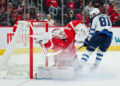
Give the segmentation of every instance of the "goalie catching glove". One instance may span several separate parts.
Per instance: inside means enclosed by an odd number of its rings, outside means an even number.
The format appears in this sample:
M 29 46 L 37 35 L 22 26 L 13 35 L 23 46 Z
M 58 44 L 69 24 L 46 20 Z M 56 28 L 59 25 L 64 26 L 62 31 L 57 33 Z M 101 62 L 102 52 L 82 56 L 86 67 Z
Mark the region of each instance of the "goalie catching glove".
M 38 43 L 41 41 L 43 45 L 44 44 L 47 43 L 50 39 L 54 38 L 61 39 L 66 39 L 67 37 L 67 36 L 64 31 L 58 28 L 56 28 L 52 30 L 52 32 L 45 33 L 38 35 L 34 35 L 30 36 L 33 37 L 37 44 Z

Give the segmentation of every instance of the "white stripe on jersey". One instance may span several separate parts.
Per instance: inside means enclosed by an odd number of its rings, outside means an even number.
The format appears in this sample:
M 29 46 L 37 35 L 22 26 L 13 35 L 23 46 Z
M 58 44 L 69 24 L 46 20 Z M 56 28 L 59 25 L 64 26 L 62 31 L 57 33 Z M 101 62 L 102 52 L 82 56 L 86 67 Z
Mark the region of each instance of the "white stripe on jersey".
M 74 26 L 72 22 L 70 22 L 71 27 L 74 29 Z

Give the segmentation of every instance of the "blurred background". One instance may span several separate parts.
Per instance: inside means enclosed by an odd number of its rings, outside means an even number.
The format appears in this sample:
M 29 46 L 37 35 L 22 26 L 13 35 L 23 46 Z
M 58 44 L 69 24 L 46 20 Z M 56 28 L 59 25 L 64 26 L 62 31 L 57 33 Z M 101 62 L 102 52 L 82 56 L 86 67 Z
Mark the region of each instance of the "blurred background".
M 109 15 L 110 18 L 112 22 L 113 26 L 120 26 L 120 0 L 0 0 L 0 26 L 13 26 L 17 21 L 22 20 L 42 20 L 51 19 L 56 23 L 52 25 L 55 26 L 64 26 L 69 22 L 72 20 L 76 20 L 77 19 L 82 20 L 88 27 L 89 25 L 89 14 L 90 10 L 91 10 L 96 7 L 97 8 L 99 8 L 102 14 L 103 13 Z

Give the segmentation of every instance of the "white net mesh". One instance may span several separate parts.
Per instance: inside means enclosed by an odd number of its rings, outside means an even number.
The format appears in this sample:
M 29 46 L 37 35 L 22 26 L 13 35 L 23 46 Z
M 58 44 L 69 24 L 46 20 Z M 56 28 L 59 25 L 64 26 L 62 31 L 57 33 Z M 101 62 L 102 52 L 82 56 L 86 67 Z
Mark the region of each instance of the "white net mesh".
M 41 52 L 41 50 L 39 44 L 34 43 L 34 41 L 30 39 L 30 34 L 33 35 L 30 32 L 30 26 L 27 21 L 22 21 L 18 22 L 18 24 L 17 29 L 15 33 L 10 33 L 13 34 L 14 34 L 14 36 L 12 35 L 11 34 L 9 38 L 12 38 L 12 40 L 7 47 L 6 51 L 3 56 L 0 57 L 0 62 L 1 60 L 0 67 L 0 78 L 29 78 L 30 72 L 30 57 L 34 57 L 33 62 L 34 66 L 33 64 L 33 73 L 34 71 L 38 65 L 45 65 L 45 57 Z M 41 33 L 46 31 L 46 22 L 33 22 L 34 32 L 33 34 L 41 34 Z M 33 46 L 33 48 L 33 52 L 30 52 L 31 46 L 32 48 Z M 33 42 L 33 45 L 34 46 L 30 45 L 31 42 Z M 29 53 L 34 53 L 32 54 Z

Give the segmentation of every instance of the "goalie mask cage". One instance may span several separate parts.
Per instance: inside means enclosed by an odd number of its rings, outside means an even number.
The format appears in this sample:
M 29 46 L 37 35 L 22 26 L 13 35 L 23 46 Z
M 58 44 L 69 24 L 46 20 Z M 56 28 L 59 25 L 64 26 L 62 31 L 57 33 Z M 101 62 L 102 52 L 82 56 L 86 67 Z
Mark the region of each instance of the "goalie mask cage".
M 8 45 L 6 50 L 3 56 L 1 56 L 0 61 L 1 62 L 0 65 L 0 78 L 7 78 L 5 77 L 12 78 L 10 77 L 14 78 L 14 77 L 16 78 L 17 76 L 21 77 L 22 75 L 28 78 L 29 76 L 31 80 L 32 78 L 33 80 L 33 74 L 36 66 L 40 65 L 41 61 L 39 60 L 42 60 L 42 65 L 44 66 L 48 66 L 48 58 L 45 57 L 45 55 L 41 54 L 40 55 L 41 51 L 40 45 L 35 43 L 34 40 L 34 38 L 30 35 L 39 35 L 44 33 L 42 32 L 48 32 L 48 25 L 47 21 L 18 21 L 17 29 L 15 33 L 14 32 L 14 36 L 12 36 L 12 40 L 11 41 Z M 34 58 L 37 58 L 37 60 L 34 60 Z M 34 56 L 34 52 L 36 53 Z M 20 64 L 19 62 L 20 60 Z M 41 58 L 42 56 L 42 59 Z M 33 64 L 34 63 L 36 64 Z

